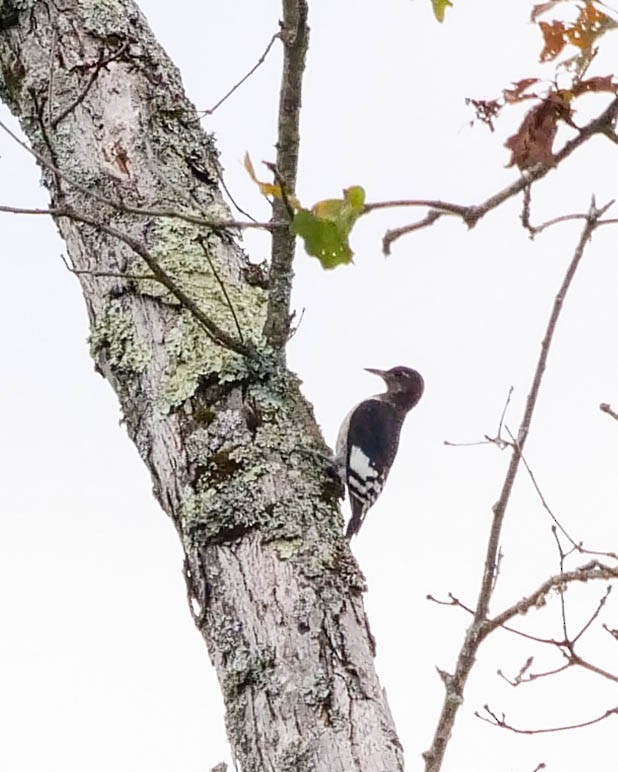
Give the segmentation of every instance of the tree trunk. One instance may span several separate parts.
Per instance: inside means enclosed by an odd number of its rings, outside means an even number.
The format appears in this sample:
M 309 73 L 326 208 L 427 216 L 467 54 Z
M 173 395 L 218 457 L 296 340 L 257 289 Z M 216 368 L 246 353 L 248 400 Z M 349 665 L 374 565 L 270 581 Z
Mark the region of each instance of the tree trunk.
M 97 366 L 118 394 L 129 435 L 151 473 L 156 497 L 177 528 L 186 555 L 185 572 L 192 614 L 206 641 L 223 690 L 229 739 L 243 772 L 301 770 L 389 772 L 403 769 L 401 748 L 373 666 L 373 646 L 362 603 L 363 579 L 342 538 L 336 488 L 318 454 L 328 452 L 296 379 L 263 339 L 268 293 L 266 282 L 248 261 L 227 230 L 204 224 L 230 219 L 218 189 L 219 170 L 213 140 L 202 131 L 194 108 L 185 97 L 179 74 L 157 44 L 137 7 L 127 0 L 107 2 L 0 0 L 0 95 L 18 118 L 40 163 L 58 226 L 81 284 L 91 323 L 91 349 Z

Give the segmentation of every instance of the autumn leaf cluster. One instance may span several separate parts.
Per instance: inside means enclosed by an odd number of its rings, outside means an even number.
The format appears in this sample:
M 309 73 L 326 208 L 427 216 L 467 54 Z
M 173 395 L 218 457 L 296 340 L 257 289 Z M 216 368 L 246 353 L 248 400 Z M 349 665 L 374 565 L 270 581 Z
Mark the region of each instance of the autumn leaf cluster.
M 538 25 L 543 43 L 539 58 L 542 63 L 554 62 L 560 74 L 567 77 L 568 84 L 560 88 L 556 84 L 555 71 L 553 79 L 544 82 L 535 77 L 522 78 L 504 89 L 500 98 L 489 100 L 467 99 L 475 111 L 477 118 L 494 130 L 496 120 L 504 107 L 528 100 L 534 102 L 515 133 L 506 140 L 505 145 L 511 152 L 509 164 L 525 170 L 538 164 L 550 166 L 554 163 L 553 143 L 561 121 L 576 129 L 574 101 L 583 94 L 603 92 L 617 94 L 618 86 L 611 75 L 585 76 L 597 55 L 600 37 L 607 32 L 618 28 L 618 24 L 598 8 L 598 2 L 588 2 L 577 6 L 577 18 L 572 23 L 561 19 L 543 20 L 542 16 L 560 6 L 565 10 L 574 4 L 568 0 L 553 0 L 534 6 L 530 19 Z M 562 61 L 556 61 L 563 52 L 570 54 Z

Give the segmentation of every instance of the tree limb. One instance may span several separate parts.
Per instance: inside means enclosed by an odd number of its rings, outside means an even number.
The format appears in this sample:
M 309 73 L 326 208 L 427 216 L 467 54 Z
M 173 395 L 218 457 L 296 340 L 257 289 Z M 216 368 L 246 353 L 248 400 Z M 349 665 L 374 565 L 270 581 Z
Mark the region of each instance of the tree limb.
M 280 35 L 284 45 L 284 57 L 279 107 L 276 166 L 285 194 L 288 198 L 295 193 L 299 147 L 299 122 L 301 105 L 302 81 L 309 36 L 309 29 L 307 23 L 308 9 L 307 0 L 283 0 L 283 21 Z M 264 327 L 264 337 L 276 349 L 282 351 L 289 337 L 290 325 L 290 300 L 293 275 L 292 266 L 295 248 L 295 236 L 289 229 L 278 228 L 273 231 L 267 316 Z M 289 216 L 283 199 L 274 198 L 272 222 L 289 221 Z
M 482 579 L 472 624 L 467 632 L 458 657 L 454 674 L 448 680 L 445 697 L 431 747 L 424 755 L 426 772 L 439 772 L 459 708 L 462 704 L 465 685 L 474 663 L 479 646 L 486 635 L 485 629 L 489 604 L 493 591 L 499 545 L 504 518 L 518 470 L 540 389 L 556 327 L 567 293 L 584 253 L 585 246 L 607 208 L 597 209 L 593 201 L 590 208 L 587 221 L 582 231 L 575 251 L 554 301 L 542 344 L 535 371 L 509 464 L 498 500 L 493 507 L 493 519 L 490 531 Z M 618 99 L 613 103 L 618 109 Z
M 409 232 L 428 226 L 444 215 L 455 215 L 460 217 L 469 228 L 473 227 L 488 213 L 538 180 L 554 169 L 592 136 L 598 134 L 614 137 L 613 126 L 618 115 L 618 97 L 616 97 L 602 113 L 579 130 L 578 135 L 566 143 L 554 156 L 552 165 L 538 164 L 524 171 L 518 179 L 477 205 L 463 205 L 450 202 L 426 200 L 400 200 L 370 203 L 365 206 L 365 214 L 382 208 L 405 207 L 428 207 L 430 210 L 425 218 L 413 224 L 392 229 L 386 232 L 383 239 L 383 252 L 389 254 L 392 243 Z

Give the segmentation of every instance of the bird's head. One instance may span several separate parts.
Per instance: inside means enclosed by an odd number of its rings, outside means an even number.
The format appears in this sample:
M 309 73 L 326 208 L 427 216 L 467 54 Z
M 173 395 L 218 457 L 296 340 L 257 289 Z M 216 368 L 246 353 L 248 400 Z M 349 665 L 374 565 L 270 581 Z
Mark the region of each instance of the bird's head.
M 424 382 L 422 376 L 416 371 L 410 368 L 403 366 L 397 366 L 387 370 L 382 370 L 371 368 L 364 368 L 369 372 L 378 375 L 385 381 L 387 388 L 387 394 L 392 396 L 394 400 L 403 405 L 409 409 L 417 404 L 423 394 L 424 388 Z

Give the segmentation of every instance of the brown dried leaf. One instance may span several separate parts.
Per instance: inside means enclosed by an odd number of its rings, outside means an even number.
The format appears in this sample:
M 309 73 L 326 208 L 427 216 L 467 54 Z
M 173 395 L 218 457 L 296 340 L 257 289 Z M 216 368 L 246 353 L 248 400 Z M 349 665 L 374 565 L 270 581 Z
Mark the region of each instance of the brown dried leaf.
M 539 78 L 525 78 L 513 83 L 513 88 L 503 90 L 503 96 L 505 103 L 515 103 L 527 99 L 534 98 L 535 95 L 531 94 L 524 94 L 523 92 L 527 90 L 532 84 L 539 82 Z
M 493 133 L 495 127 L 493 122 L 502 108 L 502 105 L 496 100 L 477 100 L 470 98 L 466 98 L 465 103 L 471 105 L 475 111 L 476 119 L 486 124 Z
M 531 12 L 531 16 L 530 21 L 535 22 L 538 17 L 565 0 L 548 0 L 548 2 L 541 3 L 534 6 Z
M 553 59 L 559 54 L 567 43 L 565 36 L 565 27 L 562 22 L 554 20 L 550 23 L 546 22 L 539 22 L 539 26 L 543 35 L 544 41 L 544 47 L 539 58 L 541 62 Z
M 583 51 L 590 51 L 596 39 L 604 30 L 610 20 L 606 15 L 596 9 L 592 3 L 588 3 L 580 9 L 580 13 L 574 25 L 565 30 L 565 35 L 569 42 Z
M 510 149 L 512 153 L 508 166 L 515 165 L 522 169 L 528 168 L 538 163 L 550 166 L 554 161 L 552 149 L 557 129 L 558 120 L 571 121 L 571 109 L 569 103 L 569 92 L 559 91 L 551 93 L 541 102 L 533 107 L 526 115 L 518 131 L 505 142 L 505 146 Z
M 570 91 L 574 97 L 579 96 L 584 93 L 595 92 L 604 92 L 617 93 L 618 89 L 618 83 L 613 82 L 611 74 L 608 76 L 596 76 L 577 83 L 572 87 Z

